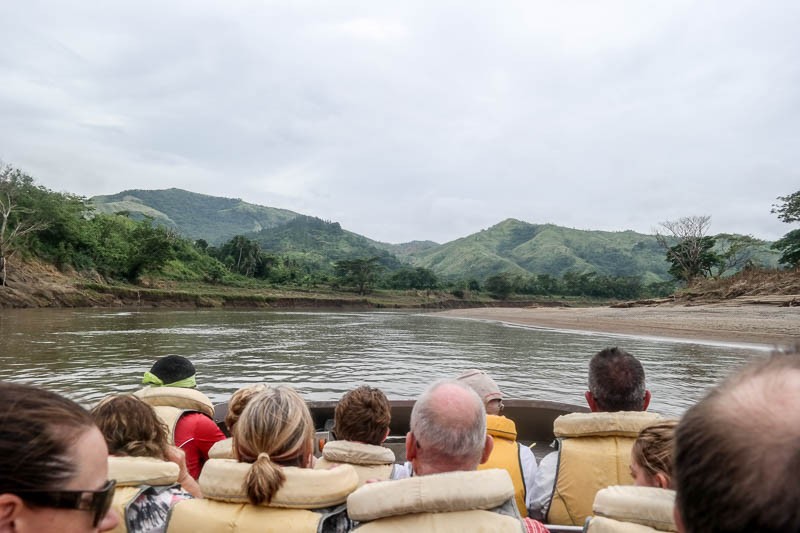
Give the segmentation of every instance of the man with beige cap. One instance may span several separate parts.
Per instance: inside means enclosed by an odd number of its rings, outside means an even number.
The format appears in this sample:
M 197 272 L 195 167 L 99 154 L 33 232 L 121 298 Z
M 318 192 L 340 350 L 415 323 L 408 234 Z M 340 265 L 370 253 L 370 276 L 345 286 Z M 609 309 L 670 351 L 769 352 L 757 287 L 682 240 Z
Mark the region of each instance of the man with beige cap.
M 517 433 L 514 421 L 502 416 L 503 405 L 502 400 L 502 394 L 494 380 L 484 370 L 472 369 L 464 372 L 456 379 L 471 387 L 483 401 L 487 415 L 487 432 L 494 440 L 494 447 L 488 460 L 477 468 L 479 469 L 500 468 L 507 470 L 511 476 L 515 489 L 515 501 L 522 517 L 526 517 L 531 493 L 537 468 L 537 463 L 532 452 L 527 446 L 521 445 L 516 441 Z

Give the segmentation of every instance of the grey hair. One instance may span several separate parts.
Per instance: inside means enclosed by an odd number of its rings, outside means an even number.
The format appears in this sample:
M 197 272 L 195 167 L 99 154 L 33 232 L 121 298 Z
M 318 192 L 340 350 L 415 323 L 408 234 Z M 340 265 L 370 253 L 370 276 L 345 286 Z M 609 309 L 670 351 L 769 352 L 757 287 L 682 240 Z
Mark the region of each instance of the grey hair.
M 433 383 L 422 393 L 412 409 L 410 421 L 410 429 L 421 446 L 430 454 L 439 460 L 451 463 L 468 463 L 477 466 L 480 461 L 486 440 L 486 417 L 483 403 L 479 396 L 467 385 L 452 379 L 443 379 Z M 455 387 L 464 391 L 471 400 L 471 405 L 463 406 L 456 412 L 448 403 L 432 399 L 434 395 L 443 386 Z
M 605 349 L 594 355 L 590 362 L 589 371 L 588 387 L 599 407 L 608 412 L 623 411 L 643 411 L 646 391 L 644 370 L 640 362 L 632 355 L 619 348 L 615 347 Z

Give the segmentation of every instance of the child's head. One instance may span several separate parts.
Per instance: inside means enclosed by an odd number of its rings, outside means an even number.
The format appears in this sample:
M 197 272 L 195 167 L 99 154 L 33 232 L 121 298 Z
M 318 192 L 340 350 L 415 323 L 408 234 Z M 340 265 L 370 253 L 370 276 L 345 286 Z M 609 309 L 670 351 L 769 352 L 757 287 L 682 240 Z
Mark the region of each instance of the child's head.
M 664 488 L 672 488 L 673 468 L 674 435 L 677 424 L 677 420 L 669 420 L 648 427 L 642 430 L 633 446 L 631 453 L 631 475 L 634 481 L 634 485 L 641 486 L 648 486 Z

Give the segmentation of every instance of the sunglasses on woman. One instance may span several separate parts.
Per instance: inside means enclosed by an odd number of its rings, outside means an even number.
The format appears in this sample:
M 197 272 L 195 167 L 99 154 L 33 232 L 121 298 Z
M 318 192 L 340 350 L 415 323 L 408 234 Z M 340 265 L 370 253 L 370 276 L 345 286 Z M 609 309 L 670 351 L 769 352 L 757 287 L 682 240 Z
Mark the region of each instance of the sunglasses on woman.
M 13 492 L 25 501 L 34 505 L 45 507 L 91 511 L 93 515 L 93 527 L 97 527 L 110 508 L 112 502 L 116 484 L 116 480 L 110 480 L 98 491 L 54 491 L 20 490 Z

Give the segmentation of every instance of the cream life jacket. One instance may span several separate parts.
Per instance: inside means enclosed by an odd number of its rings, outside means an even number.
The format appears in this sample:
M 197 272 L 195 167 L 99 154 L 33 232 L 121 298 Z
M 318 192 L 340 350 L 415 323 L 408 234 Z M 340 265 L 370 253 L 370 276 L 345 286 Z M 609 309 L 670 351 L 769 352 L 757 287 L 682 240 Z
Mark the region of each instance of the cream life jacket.
M 108 479 L 115 479 L 117 484 L 113 497 L 112 506 L 121 518 L 116 528 L 111 531 L 115 533 L 123 533 L 128 531 L 127 516 L 127 508 L 148 486 L 170 486 L 176 484 L 179 476 L 179 467 L 175 463 L 147 457 L 127 457 L 109 456 L 108 461 Z
M 487 433 L 494 438 L 494 446 L 488 461 L 478 466 L 478 471 L 493 468 L 502 468 L 509 472 L 515 489 L 515 501 L 522 517 L 527 517 L 526 491 L 519 450 L 519 445 L 516 441 L 517 433 L 514 421 L 503 416 L 487 415 Z
M 210 448 L 208 453 L 209 459 L 235 459 L 232 446 L 233 439 L 229 437 L 223 440 L 217 442 Z
M 351 519 L 363 522 L 356 530 L 360 533 L 414 531 L 437 532 L 463 531 L 478 532 L 520 532 L 525 531 L 514 501 L 514 488 L 508 473 L 500 468 L 481 471 L 444 473 L 419 476 L 398 480 L 366 484 L 350 495 L 347 500 L 348 515 Z
M 199 483 L 205 499 L 185 500 L 178 503 L 173 508 L 167 531 L 169 533 L 193 533 L 199 531 L 211 531 L 218 533 L 316 532 L 325 515 L 314 511 L 341 505 L 358 484 L 358 476 L 351 466 L 345 465 L 329 470 L 317 470 L 292 467 L 282 467 L 286 479 L 269 504 L 253 505 L 249 503 L 244 487 L 244 478 L 252 465 L 227 459 L 211 459 L 204 466 Z M 334 511 L 344 513 L 343 507 Z
M 559 441 L 559 459 L 553 493 L 546 521 L 553 524 L 582 526 L 591 513 L 595 495 L 600 489 L 613 485 L 632 485 L 630 473 L 630 455 L 632 446 L 641 430 L 661 420 L 659 415 L 646 412 L 597 412 L 593 413 L 573 413 L 558 417 L 554 422 L 554 433 Z
M 211 401 L 202 393 L 194 389 L 175 387 L 157 387 L 147 386 L 133 394 L 153 407 L 160 420 L 167 425 L 170 444 L 174 444 L 174 432 L 178 421 L 183 414 L 190 412 L 199 412 L 213 419 L 214 413 L 214 407 Z
M 623 486 L 612 486 L 601 490 L 597 493 L 593 506 L 594 516 L 589 519 L 584 532 L 589 533 L 642 533 L 673 532 L 677 531 L 673 513 L 675 500 L 675 492 L 671 490 L 651 487 Z
M 385 480 L 390 479 L 394 467 L 395 455 L 393 451 L 385 447 L 350 441 L 338 440 L 326 443 L 322 451 L 322 457 L 315 463 L 315 469 L 328 469 L 335 465 L 348 464 L 353 466 L 359 477 L 359 486 L 363 485 L 366 481 L 372 479 Z

